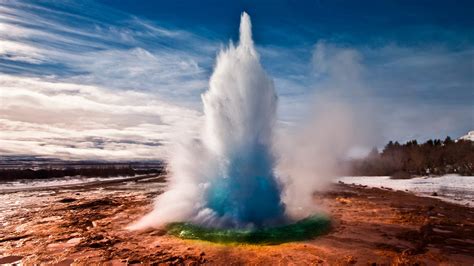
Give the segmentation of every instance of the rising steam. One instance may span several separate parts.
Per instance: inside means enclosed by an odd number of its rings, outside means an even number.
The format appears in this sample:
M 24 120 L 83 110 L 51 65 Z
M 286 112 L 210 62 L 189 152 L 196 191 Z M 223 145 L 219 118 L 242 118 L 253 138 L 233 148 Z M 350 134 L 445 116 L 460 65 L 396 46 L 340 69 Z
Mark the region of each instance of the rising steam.
M 340 48 L 321 42 L 316 45 L 313 61 L 316 75 L 326 77 L 320 87 L 309 116 L 284 134 L 274 135 L 275 114 L 277 99 L 273 83 L 263 70 L 253 43 L 249 16 L 244 12 L 241 17 L 240 40 L 236 47 L 232 44 L 218 55 L 214 72 L 210 80 L 209 90 L 202 96 L 204 106 L 205 122 L 200 138 L 178 146 L 169 162 L 171 178 L 169 189 L 156 200 L 154 210 L 129 228 L 134 229 L 163 226 L 167 223 L 185 221 L 209 227 L 259 227 L 284 223 L 310 216 L 321 209 L 313 200 L 313 192 L 327 188 L 331 177 L 341 173 L 341 160 L 353 146 L 370 142 L 370 131 L 375 131 L 371 125 L 370 107 L 362 105 L 356 106 L 352 100 L 364 94 L 366 86 L 363 77 L 364 68 L 360 63 L 360 55 L 354 50 Z

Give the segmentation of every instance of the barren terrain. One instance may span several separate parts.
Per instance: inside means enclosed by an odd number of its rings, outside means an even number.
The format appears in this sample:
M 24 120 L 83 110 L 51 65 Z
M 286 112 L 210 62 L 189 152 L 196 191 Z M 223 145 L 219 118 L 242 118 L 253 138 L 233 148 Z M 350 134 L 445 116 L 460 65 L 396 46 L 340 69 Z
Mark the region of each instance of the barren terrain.
M 354 264 L 359 265 L 422 264 L 469 265 L 474 264 L 474 209 L 441 201 L 437 199 L 419 197 L 403 192 L 340 184 L 334 185 L 331 191 L 315 196 L 315 204 L 324 205 L 332 219 L 332 230 L 327 234 L 310 240 L 276 245 L 254 245 L 240 244 L 228 245 L 180 239 L 158 229 L 139 232 L 131 232 L 124 229 L 127 225 L 140 217 L 151 209 L 153 198 L 164 190 L 163 177 L 122 182 L 37 191 L 19 191 L 0 194 L 4 207 L 0 221 L 0 263 L 21 262 L 25 265 L 42 263 L 64 265 L 101 264 L 106 265 L 149 264 L 175 264 L 194 265 L 198 264 L 231 265 L 250 264 L 273 265 L 336 264 L 343 265 Z

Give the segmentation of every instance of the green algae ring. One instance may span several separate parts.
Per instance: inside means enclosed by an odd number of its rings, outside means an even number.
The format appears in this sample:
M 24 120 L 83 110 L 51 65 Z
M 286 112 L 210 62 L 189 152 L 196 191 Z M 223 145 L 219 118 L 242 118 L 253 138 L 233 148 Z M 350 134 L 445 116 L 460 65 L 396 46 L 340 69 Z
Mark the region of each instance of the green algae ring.
M 308 240 L 325 233 L 329 231 L 331 225 L 330 220 L 327 216 L 319 215 L 314 215 L 294 223 L 275 227 L 250 229 L 236 229 L 214 228 L 208 228 L 188 223 L 172 223 L 167 226 L 167 233 L 184 239 L 201 240 L 219 243 L 237 243 L 260 244 L 279 244 L 287 242 Z

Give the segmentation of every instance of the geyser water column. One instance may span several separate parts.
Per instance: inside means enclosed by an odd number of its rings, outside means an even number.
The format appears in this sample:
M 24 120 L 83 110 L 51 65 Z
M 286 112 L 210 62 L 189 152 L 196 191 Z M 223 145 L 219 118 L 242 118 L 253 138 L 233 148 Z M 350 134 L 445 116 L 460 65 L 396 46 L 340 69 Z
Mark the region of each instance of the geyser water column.
M 241 17 L 240 32 L 240 39 L 237 46 L 230 44 L 228 48 L 219 53 L 214 72 L 211 77 L 209 89 L 202 97 L 204 106 L 205 124 L 201 137 L 184 145 L 177 145 L 177 152 L 169 159 L 170 181 L 168 189 L 157 198 L 153 211 L 148 214 L 136 223 L 131 225 L 128 229 L 138 229 L 167 226 L 168 233 L 191 239 L 200 239 L 221 242 L 277 243 L 310 238 L 328 229 L 329 220 L 321 216 L 311 216 L 292 224 L 285 214 L 285 207 L 281 200 L 282 188 L 274 174 L 275 164 L 272 147 L 277 99 L 273 83 L 261 66 L 252 39 L 250 17 L 244 12 Z
M 204 196 L 205 207 L 211 210 L 221 220 L 221 225 L 239 227 L 252 225 L 259 226 L 273 224 L 283 219 L 284 209 L 280 199 L 281 189 L 274 175 L 274 157 L 271 150 L 272 138 L 272 131 L 275 121 L 276 104 L 277 98 L 272 80 L 268 77 L 260 64 L 258 55 L 253 44 L 250 17 L 244 12 L 241 17 L 240 30 L 240 40 L 235 48 L 231 43 L 229 48 L 219 54 L 214 72 L 210 80 L 209 90 L 202 97 L 204 105 L 205 121 L 206 126 L 203 139 L 204 144 L 210 152 L 212 160 L 216 160 L 217 166 L 216 176 L 210 177 L 208 187 Z

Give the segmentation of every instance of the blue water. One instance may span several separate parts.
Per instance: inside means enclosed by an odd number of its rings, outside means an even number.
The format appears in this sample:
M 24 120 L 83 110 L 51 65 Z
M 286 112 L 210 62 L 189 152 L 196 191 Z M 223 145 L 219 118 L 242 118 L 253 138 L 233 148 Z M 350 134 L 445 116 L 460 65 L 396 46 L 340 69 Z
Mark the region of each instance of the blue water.
M 273 173 L 273 159 L 265 145 L 254 144 L 251 150 L 234 156 L 226 166 L 221 177 L 214 179 L 208 191 L 207 200 L 207 206 L 216 212 L 219 216 L 231 218 L 235 222 L 239 224 L 252 224 L 256 226 L 263 226 L 277 221 L 283 219 L 284 207 L 280 199 L 281 189 Z

